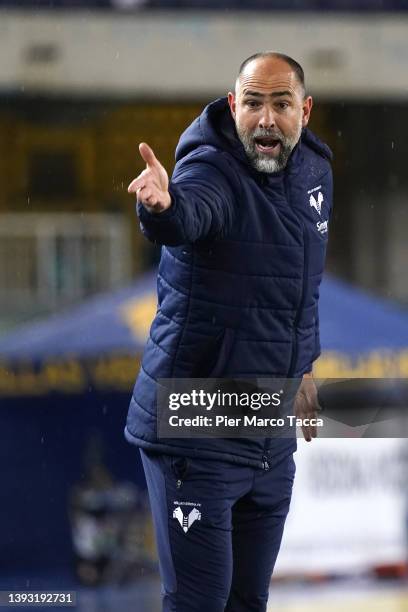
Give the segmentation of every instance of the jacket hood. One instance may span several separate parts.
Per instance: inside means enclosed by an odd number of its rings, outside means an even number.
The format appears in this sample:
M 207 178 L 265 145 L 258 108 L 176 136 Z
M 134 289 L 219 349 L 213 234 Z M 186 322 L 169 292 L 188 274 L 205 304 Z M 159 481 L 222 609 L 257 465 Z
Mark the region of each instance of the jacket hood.
M 219 149 L 226 150 L 242 160 L 246 159 L 245 152 L 236 132 L 235 125 L 228 104 L 227 98 L 225 97 L 216 100 L 207 105 L 202 112 L 182 134 L 176 150 L 176 161 L 178 161 L 200 146 L 212 146 Z
M 333 160 L 333 154 L 330 148 L 323 142 L 308 128 L 304 128 L 302 131 L 301 141 L 312 149 L 317 153 L 329 161 Z
M 236 130 L 234 121 L 230 111 L 227 98 L 223 97 L 216 100 L 207 105 L 199 117 L 197 117 L 181 136 L 176 151 L 176 161 L 179 161 L 194 150 L 201 146 L 210 146 L 227 151 L 240 160 L 247 163 L 247 158 L 243 146 L 238 137 Z M 329 161 L 332 159 L 332 153 L 328 146 L 324 143 L 308 129 L 302 129 L 301 142 Z

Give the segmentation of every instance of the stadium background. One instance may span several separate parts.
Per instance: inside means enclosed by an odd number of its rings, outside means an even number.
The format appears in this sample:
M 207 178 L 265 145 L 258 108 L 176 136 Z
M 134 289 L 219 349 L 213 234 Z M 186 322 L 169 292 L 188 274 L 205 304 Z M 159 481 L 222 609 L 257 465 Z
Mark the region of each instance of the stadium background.
M 81 610 L 118 607 L 150 612 L 158 610 L 154 548 L 138 456 L 122 439 L 122 426 L 142 344 L 154 305 L 148 273 L 158 260 L 158 250 L 142 239 L 126 186 L 143 168 L 136 146 L 147 140 L 170 173 L 174 164 L 174 149 L 181 132 L 209 100 L 231 90 L 239 61 L 257 50 L 273 48 L 298 58 L 305 69 L 308 89 L 316 100 L 310 127 L 334 150 L 335 208 L 331 222 L 327 273 L 351 285 L 346 299 L 354 305 L 362 328 L 372 309 L 387 308 L 401 323 L 385 329 L 383 345 L 391 371 L 375 356 L 367 375 L 408 375 L 407 195 L 408 57 L 408 4 L 403 0 L 196 1 L 37 1 L 0 1 L 0 352 L 2 503 L 0 527 L 0 588 L 81 588 Z M 353 610 L 406 611 L 406 446 L 403 440 L 364 440 L 355 455 L 350 445 L 325 441 L 311 451 L 322 485 L 308 499 L 300 493 L 298 504 L 309 509 L 292 527 L 270 602 L 287 612 L 348 605 Z M 98 358 L 98 348 L 88 348 L 100 331 L 92 329 L 92 321 L 118 308 L 116 297 L 100 303 L 97 296 L 115 296 L 123 287 L 128 301 L 121 313 L 139 341 L 132 351 L 123 339 L 124 355 L 112 339 L 113 357 L 94 362 L 91 379 L 76 387 L 78 356 L 69 343 L 80 332 L 79 353 Z M 333 558 L 338 536 L 358 538 L 368 524 L 365 547 Z M 310 551 L 311 564 L 307 567 L 302 530 L 327 536 Z M 307 479 L 307 454 L 302 447 L 298 459 L 299 493 Z M 338 318 L 341 335 L 353 328 L 353 314 L 340 308 Z M 7 362 L 13 343 L 20 350 L 17 374 Z M 53 359 L 39 379 L 37 362 L 45 357 Z M 103 335 L 110 338 L 117 329 L 107 318 Z M 356 519 L 337 528 L 342 513 Z M 37 355 L 29 352 L 41 336 L 44 340 Z M 354 287 L 369 294 L 364 300 Z M 77 319 L 84 307 L 88 318 Z M 387 575 L 389 582 L 373 580 Z

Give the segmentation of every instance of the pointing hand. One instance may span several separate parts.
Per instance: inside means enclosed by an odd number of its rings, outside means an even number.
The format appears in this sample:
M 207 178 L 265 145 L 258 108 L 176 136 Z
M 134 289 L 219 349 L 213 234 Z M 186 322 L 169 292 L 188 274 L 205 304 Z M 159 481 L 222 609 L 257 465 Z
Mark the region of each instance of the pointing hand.
M 139 146 L 140 155 L 146 163 L 146 169 L 128 185 L 128 193 L 136 193 L 137 197 L 137 202 L 142 204 L 149 212 L 159 213 L 162 212 L 171 206 L 171 197 L 168 191 L 168 176 L 165 169 L 156 157 L 152 149 L 145 143 L 141 143 Z

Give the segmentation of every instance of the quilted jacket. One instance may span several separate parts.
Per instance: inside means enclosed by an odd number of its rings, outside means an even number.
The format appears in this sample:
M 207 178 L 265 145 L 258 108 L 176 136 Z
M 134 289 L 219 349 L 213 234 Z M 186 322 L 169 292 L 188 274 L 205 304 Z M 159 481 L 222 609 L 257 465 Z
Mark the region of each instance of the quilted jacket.
M 181 137 L 176 153 L 176 164 L 169 189 L 172 199 L 172 206 L 161 214 L 150 214 L 143 206 L 137 205 L 141 228 L 148 239 L 163 245 L 157 280 L 158 305 L 131 400 L 125 433 L 128 440 L 144 448 L 175 455 L 213 457 L 256 466 L 263 465 L 265 455 L 271 457 L 295 450 L 296 440 L 266 438 L 246 439 L 158 439 L 156 431 L 156 382 L 157 378 L 258 377 L 298 378 L 312 369 L 312 363 L 320 354 L 318 316 L 319 287 L 324 266 L 332 199 L 331 151 L 310 130 L 305 129 L 284 170 L 275 174 L 261 173 L 252 168 L 237 136 L 226 98 L 221 98 L 208 105 Z

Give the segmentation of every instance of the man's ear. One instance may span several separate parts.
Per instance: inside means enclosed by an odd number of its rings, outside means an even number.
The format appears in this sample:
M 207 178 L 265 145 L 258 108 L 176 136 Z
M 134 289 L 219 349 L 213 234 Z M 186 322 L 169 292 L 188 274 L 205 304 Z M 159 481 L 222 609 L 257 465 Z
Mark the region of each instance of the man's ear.
M 303 105 L 302 127 L 306 127 L 309 121 L 312 108 L 313 104 L 313 100 L 311 96 L 306 96 L 303 102 Z
M 230 109 L 231 113 L 235 120 L 236 108 L 236 102 L 235 95 L 231 92 L 229 92 L 228 95 L 228 102 Z

